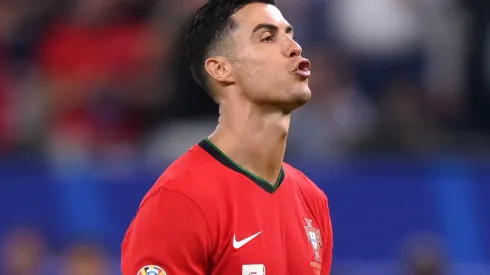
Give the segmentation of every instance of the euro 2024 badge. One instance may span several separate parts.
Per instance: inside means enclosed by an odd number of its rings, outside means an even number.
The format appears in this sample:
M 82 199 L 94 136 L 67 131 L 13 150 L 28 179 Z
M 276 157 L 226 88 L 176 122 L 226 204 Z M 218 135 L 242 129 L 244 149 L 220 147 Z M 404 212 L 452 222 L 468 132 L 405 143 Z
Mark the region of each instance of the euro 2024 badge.
M 306 222 L 307 225 L 304 227 L 305 229 L 308 240 L 310 243 L 314 252 L 316 262 L 321 262 L 320 252 L 320 248 L 322 247 L 321 235 L 319 229 L 314 228 L 312 225 L 312 220 L 310 219 L 304 218 Z
M 161 268 L 155 265 L 149 265 L 140 269 L 140 271 L 136 274 L 139 275 L 167 275 L 165 271 Z

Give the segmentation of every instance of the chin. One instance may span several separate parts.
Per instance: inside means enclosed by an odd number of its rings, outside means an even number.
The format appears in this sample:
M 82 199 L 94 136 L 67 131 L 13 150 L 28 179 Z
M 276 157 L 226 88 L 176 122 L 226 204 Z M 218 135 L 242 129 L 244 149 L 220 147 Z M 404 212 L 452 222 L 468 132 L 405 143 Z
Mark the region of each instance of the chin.
M 306 88 L 297 91 L 293 94 L 294 98 L 292 101 L 296 101 L 301 106 L 307 103 L 311 98 L 311 92 L 308 86 L 304 87 Z
M 308 88 L 308 91 L 298 92 L 290 95 L 290 97 L 286 100 L 285 100 L 279 104 L 282 105 L 284 112 L 289 113 L 295 110 L 296 109 L 301 107 L 307 103 L 311 98 L 311 93 Z

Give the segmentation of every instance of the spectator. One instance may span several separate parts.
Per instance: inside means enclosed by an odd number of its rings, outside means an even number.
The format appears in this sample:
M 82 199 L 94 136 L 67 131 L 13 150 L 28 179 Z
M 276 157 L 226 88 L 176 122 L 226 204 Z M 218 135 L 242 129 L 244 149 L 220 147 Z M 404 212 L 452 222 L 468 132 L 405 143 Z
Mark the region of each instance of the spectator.
M 20 228 L 12 231 L 5 239 L 4 245 L 2 249 L 2 268 L 3 266 L 2 274 L 31 275 L 36 274 L 45 275 L 49 274 L 46 265 L 46 248 L 43 240 L 36 231 Z
M 112 269 L 105 252 L 96 245 L 84 244 L 76 244 L 70 247 L 69 247 L 64 256 L 60 274 L 81 275 L 112 275 L 119 274 L 119 268 Z
M 51 141 L 64 140 L 73 145 L 84 144 L 91 148 L 109 148 L 113 145 L 126 145 L 135 141 L 144 126 L 144 111 L 151 100 L 149 88 L 154 78 L 155 54 L 152 31 L 145 20 L 133 17 L 125 8 L 124 1 L 118 0 L 77 0 L 71 8 L 68 16 L 55 22 L 44 39 L 39 51 L 39 61 L 47 82 L 50 107 L 50 115 L 49 124 Z

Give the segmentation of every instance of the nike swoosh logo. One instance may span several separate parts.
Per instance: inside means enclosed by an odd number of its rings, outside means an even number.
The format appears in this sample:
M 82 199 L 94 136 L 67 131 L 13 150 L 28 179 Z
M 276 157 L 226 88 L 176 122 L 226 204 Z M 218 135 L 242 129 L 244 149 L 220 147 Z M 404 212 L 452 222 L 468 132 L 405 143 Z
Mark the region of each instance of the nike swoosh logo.
M 257 233 L 247 238 L 240 241 L 237 241 L 236 239 L 236 235 L 233 236 L 233 246 L 235 249 L 239 249 L 240 248 L 249 242 L 260 234 L 262 233 L 260 232 Z

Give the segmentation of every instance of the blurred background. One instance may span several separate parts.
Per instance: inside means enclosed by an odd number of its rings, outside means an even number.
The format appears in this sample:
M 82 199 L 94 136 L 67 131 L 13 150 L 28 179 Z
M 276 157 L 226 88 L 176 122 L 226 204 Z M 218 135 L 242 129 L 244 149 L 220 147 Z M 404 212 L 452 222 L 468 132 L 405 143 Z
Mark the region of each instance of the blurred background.
M 328 195 L 335 232 L 334 267 L 331 275 L 403 275 L 490 274 L 490 61 L 489 0 L 281 0 L 279 5 L 286 17 L 295 27 L 305 55 L 314 63 L 311 84 L 314 100 L 294 114 L 289 140 L 287 160 L 310 176 Z M 191 15 L 205 0 L 0 0 L 0 275 L 66 274 L 75 275 L 119 274 L 120 243 L 142 197 L 169 163 L 213 130 L 217 120 L 217 107 L 193 81 L 185 60 L 183 28 Z

